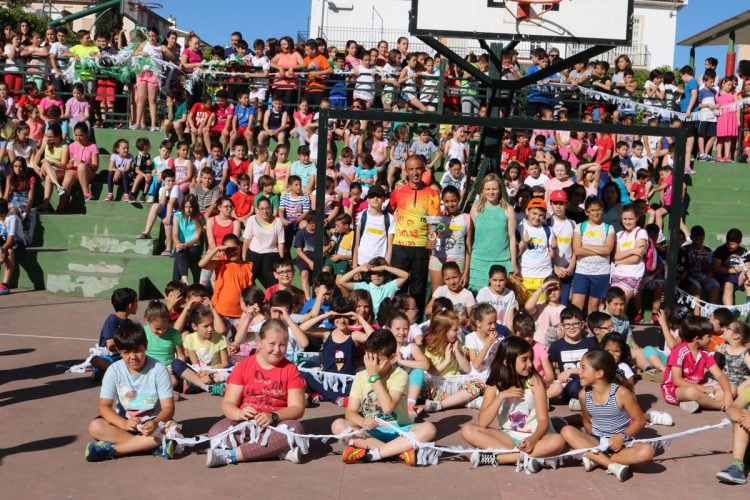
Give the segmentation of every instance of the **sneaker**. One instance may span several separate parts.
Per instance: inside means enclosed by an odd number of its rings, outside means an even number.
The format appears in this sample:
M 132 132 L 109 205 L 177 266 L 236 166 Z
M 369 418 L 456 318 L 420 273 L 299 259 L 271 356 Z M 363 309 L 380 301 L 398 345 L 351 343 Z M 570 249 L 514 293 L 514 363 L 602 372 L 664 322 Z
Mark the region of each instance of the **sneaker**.
M 160 445 L 153 450 L 153 456 L 160 456 L 168 460 L 173 459 L 175 452 L 175 448 L 174 441 L 168 439 L 166 446 Z
M 717 473 L 716 472 L 716 477 L 720 482 L 730 484 L 746 484 L 747 480 L 744 472 L 734 465 L 730 465 L 730 466 Z
M 589 458 L 585 456 L 583 457 L 582 458 L 582 463 L 583 467 L 586 472 L 590 472 L 597 468 L 598 464 Z
M 474 452 L 470 455 L 470 462 L 473 468 L 485 465 L 498 466 L 500 465 L 495 454 L 492 453 Z
M 351 446 L 346 448 L 344 452 L 342 457 L 344 463 L 348 464 L 363 463 L 366 461 L 366 450 L 361 448 L 351 447 Z
M 157 132 L 161 129 L 160 128 L 156 126 L 152 126 L 150 129 L 150 132 Z
M 685 411 L 689 413 L 694 413 L 698 411 L 700 407 L 698 402 L 694 401 L 683 401 L 685 402 L 680 402 L 680 408 Z
M 108 193 L 106 196 L 105 200 L 108 201 L 113 201 L 114 197 L 115 196 L 111 193 Z
M 10 288 L 8 285 L 4 284 L 0 284 L 0 295 L 9 295 L 11 292 Z
M 712 162 L 716 160 L 711 156 L 712 155 L 707 154 L 705 154 L 704 157 L 704 161 L 707 161 Z
M 61 186 L 60 185 L 57 189 L 58 195 L 61 196 L 65 194 L 66 192 L 66 190 Z
M 525 464 L 525 470 L 531 474 L 535 474 L 542 470 L 542 462 L 539 460 L 533 458 L 529 458 Z
M 155 197 L 152 195 L 148 195 L 146 198 L 146 203 L 154 203 L 155 201 Z
M 633 318 L 632 323 L 635 324 L 639 324 L 643 321 L 643 317 L 642 314 L 638 314 Z
M 136 239 L 150 239 L 150 236 L 146 233 L 138 233 L 140 234 L 136 235 Z
M 656 425 L 671 426 L 675 425 L 673 419 L 669 413 L 658 411 L 652 410 L 647 412 L 651 425 Z
M 131 124 L 129 127 L 130 130 L 138 130 L 138 126 L 135 124 Z
M 607 473 L 615 476 L 621 482 L 622 482 L 632 477 L 632 472 L 629 466 L 621 464 L 615 463 L 610 463 L 607 469 Z
M 574 398 L 569 401 L 568 406 L 569 410 L 572 412 L 581 412 L 581 407 L 580 400 L 576 398 Z
M 122 198 L 122 201 L 128 203 L 126 202 L 130 202 L 130 198 L 129 194 L 124 194 Z
M 305 396 L 305 406 L 308 408 L 312 407 L 312 405 L 317 404 L 319 404 L 321 399 L 321 395 L 318 393 L 307 393 Z
M 211 396 L 216 396 L 223 397 L 224 395 L 226 384 L 224 383 L 215 383 L 213 384 L 209 384 L 208 389 L 209 394 L 213 395 Z
M 483 402 L 483 397 L 481 396 L 476 398 L 469 402 L 466 406 L 466 408 L 471 409 L 477 410 L 481 409 Z
M 437 401 L 429 399 L 425 401 L 424 410 L 427 413 L 434 413 L 440 411 L 442 408 L 440 401 Z
M 217 448 L 213 448 L 208 450 L 206 457 L 206 467 L 211 468 L 232 464 L 231 453 L 227 450 Z
M 341 396 L 337 398 L 335 402 L 337 406 L 344 408 L 348 407 L 349 398 L 344 396 Z
M 90 201 L 94 199 L 93 194 L 89 192 L 90 193 L 84 193 L 84 201 Z
M 412 466 L 412 467 L 416 465 L 416 455 L 415 450 L 407 450 L 396 457 L 396 461 L 403 463 L 408 466 Z
M 85 450 L 85 459 L 89 462 L 97 462 L 114 459 L 115 457 L 115 450 L 110 443 L 102 441 L 88 444 Z
M 292 463 L 297 464 L 301 463 L 301 458 L 302 456 L 300 448 L 295 446 L 288 451 L 282 454 L 278 457 L 281 459 Z

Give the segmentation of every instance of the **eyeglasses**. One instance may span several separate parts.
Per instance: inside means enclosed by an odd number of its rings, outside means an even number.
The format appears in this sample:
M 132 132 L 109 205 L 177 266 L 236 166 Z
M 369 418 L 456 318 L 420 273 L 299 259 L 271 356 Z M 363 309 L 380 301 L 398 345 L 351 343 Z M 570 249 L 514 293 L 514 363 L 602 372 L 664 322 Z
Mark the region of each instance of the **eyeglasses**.
M 591 209 L 587 211 L 587 213 L 592 214 L 598 214 L 603 213 L 603 210 L 601 209 Z
M 567 330 L 571 330 L 576 328 L 580 326 L 580 322 L 577 322 L 573 323 L 562 323 L 562 327 Z

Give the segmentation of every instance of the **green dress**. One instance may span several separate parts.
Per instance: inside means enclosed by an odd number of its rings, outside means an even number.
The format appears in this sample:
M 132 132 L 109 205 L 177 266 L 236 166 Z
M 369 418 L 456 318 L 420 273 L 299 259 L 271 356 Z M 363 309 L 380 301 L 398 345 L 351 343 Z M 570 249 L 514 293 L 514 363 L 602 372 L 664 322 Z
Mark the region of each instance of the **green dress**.
M 508 219 L 502 205 L 492 206 L 486 205 L 483 211 L 478 213 L 475 220 L 474 237 L 472 247 L 470 267 L 469 284 L 468 288 L 475 293 L 489 284 L 489 270 L 492 265 L 503 265 L 509 274 L 514 271 L 511 262 L 510 243 L 508 231 Z

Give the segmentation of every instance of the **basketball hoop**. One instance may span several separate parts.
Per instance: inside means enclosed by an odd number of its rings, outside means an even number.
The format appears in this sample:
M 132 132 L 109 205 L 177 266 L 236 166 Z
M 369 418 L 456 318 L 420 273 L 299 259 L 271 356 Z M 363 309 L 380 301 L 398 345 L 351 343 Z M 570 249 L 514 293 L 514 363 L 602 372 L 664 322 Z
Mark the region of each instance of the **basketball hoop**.
M 516 0 L 517 6 L 517 10 L 515 16 L 518 21 L 530 21 L 543 15 L 547 12 L 559 9 L 560 0 Z M 541 5 L 541 7 L 537 9 L 537 12 L 534 12 L 534 5 Z
M 162 4 L 157 2 L 145 1 L 130 1 L 129 3 L 132 10 L 137 11 L 154 10 L 161 9 L 165 6 Z

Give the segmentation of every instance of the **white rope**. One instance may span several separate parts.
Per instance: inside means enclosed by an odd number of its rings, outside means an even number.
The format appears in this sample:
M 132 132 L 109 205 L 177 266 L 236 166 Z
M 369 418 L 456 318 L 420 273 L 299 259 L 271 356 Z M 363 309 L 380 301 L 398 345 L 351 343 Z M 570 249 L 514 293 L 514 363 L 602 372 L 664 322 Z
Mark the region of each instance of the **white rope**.
M 89 349 L 89 356 L 81 363 L 68 368 L 67 367 L 66 373 L 84 373 L 90 368 L 94 368 L 91 364 L 91 360 L 96 356 L 107 356 L 112 354 L 107 348 L 95 345 Z
M 676 290 L 676 298 L 677 302 L 687 305 L 691 309 L 700 308 L 701 315 L 708 318 L 716 309 L 723 308 L 728 308 L 737 311 L 742 315 L 746 315 L 750 313 L 750 303 L 731 306 L 710 303 L 698 298 L 678 287 Z

